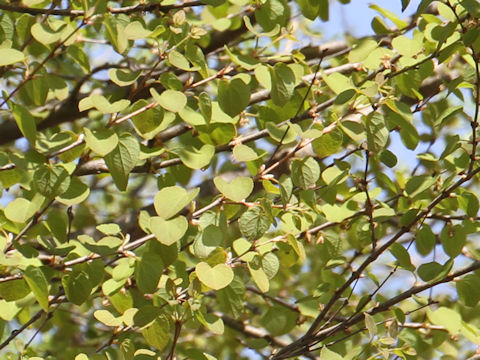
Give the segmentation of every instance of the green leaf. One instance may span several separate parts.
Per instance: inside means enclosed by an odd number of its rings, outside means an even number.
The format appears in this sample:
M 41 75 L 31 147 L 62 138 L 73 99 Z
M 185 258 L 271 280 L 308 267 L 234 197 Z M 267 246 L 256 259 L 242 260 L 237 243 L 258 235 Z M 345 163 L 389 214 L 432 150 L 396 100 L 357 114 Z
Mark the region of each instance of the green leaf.
M 219 290 L 226 287 L 232 282 L 234 275 L 233 271 L 230 267 L 225 264 L 218 264 L 212 267 L 205 262 L 201 262 L 196 265 L 195 270 L 197 276 L 202 283 L 207 286 L 215 290 Z
M 344 357 L 333 351 L 328 349 L 326 346 L 323 346 L 320 353 L 320 356 L 322 360 L 344 360 Z
M 428 224 L 423 224 L 423 225 L 416 235 L 415 240 L 416 250 L 423 256 L 428 255 L 433 249 L 436 243 L 436 239 L 434 234 Z
M 410 259 L 410 255 L 406 249 L 401 245 L 397 243 L 395 243 L 390 246 L 389 250 L 392 254 L 397 260 L 399 266 L 405 269 L 410 271 L 414 271 L 416 269 L 415 268 L 412 264 Z
M 169 220 L 165 220 L 165 219 L 159 216 L 155 216 L 150 218 L 150 228 L 154 234 L 157 240 L 161 243 L 168 246 L 174 244 L 183 237 L 188 228 L 188 223 L 187 219 L 183 216 L 179 216 Z
M 176 151 L 181 160 L 183 164 L 192 169 L 201 169 L 209 165 L 215 154 L 215 147 L 209 144 L 205 144 L 199 149 L 192 146 L 187 145 Z
M 392 39 L 392 45 L 399 54 L 404 56 L 411 57 L 417 54 L 422 51 L 422 43 L 418 41 L 410 39 L 402 35 Z
M 252 260 L 247 263 L 250 274 L 253 280 L 261 292 L 266 293 L 269 289 L 269 279 L 267 275 L 263 269 L 261 259 L 259 256 L 255 256 Z
M 20 51 L 14 49 L 6 48 L 0 48 L 0 66 L 4 66 L 14 64 L 14 63 L 24 61 L 25 57 L 24 53 Z
M 121 325 L 122 325 L 122 318 L 120 317 L 116 317 L 107 310 L 96 310 L 93 315 L 96 319 L 102 323 L 107 326 L 113 327 L 117 327 Z
M 114 223 L 106 223 L 108 224 L 103 224 L 96 226 L 96 229 L 105 235 L 115 235 L 121 232 L 121 229 L 119 225 Z
M 113 178 L 115 184 L 120 191 L 125 191 L 127 186 L 129 174 L 136 165 L 140 154 L 140 146 L 137 139 L 133 136 L 127 133 L 123 133 L 119 138 L 119 141 L 116 147 L 104 157 L 105 162 Z
M 303 189 L 309 189 L 315 186 L 316 183 L 320 176 L 320 167 L 315 159 L 311 157 L 308 157 L 300 160 L 298 159 L 293 160 L 291 164 L 291 171 L 293 183 Z
M 186 57 L 182 54 L 179 52 L 175 50 L 171 50 L 168 54 L 168 60 L 172 66 L 174 66 L 182 70 L 188 71 L 192 68 L 190 68 L 190 64 Z
M 375 112 L 368 115 L 365 119 L 365 124 L 367 136 L 367 141 L 368 149 L 373 152 L 377 153 L 384 149 L 388 141 L 389 136 L 389 132 L 387 128 L 382 114 Z
M 365 319 L 365 325 L 368 330 L 370 334 L 370 337 L 375 337 L 373 336 L 377 335 L 378 331 L 376 323 L 373 317 L 367 313 L 365 311 L 364 315 Z
M 444 307 L 441 307 L 434 311 L 427 309 L 427 315 L 429 319 L 433 324 L 443 326 L 447 329 L 450 334 L 454 335 L 458 334 L 462 326 L 462 320 L 460 314 L 455 310 Z
M 248 146 L 243 144 L 239 144 L 234 146 L 232 153 L 235 159 L 236 160 L 241 162 L 252 161 L 257 159 L 260 157 L 255 150 Z
M 80 271 L 72 274 L 67 274 L 62 277 L 62 285 L 65 291 L 65 294 L 68 300 L 77 305 L 83 304 L 88 298 L 92 289 L 92 286 L 88 276 L 84 271 Z
M 35 144 L 37 133 L 36 123 L 34 118 L 26 108 L 20 105 L 14 104 L 12 102 L 11 106 L 13 115 L 18 127 L 21 132 L 28 140 L 31 145 Z
M 21 299 L 30 294 L 30 289 L 28 285 L 24 279 L 16 279 L 18 280 L 13 280 L 0 283 L 0 296 L 7 301 L 13 301 Z
M 469 307 L 473 307 L 477 305 L 480 300 L 480 287 L 478 286 L 480 279 L 476 274 L 468 274 L 460 280 L 456 282 L 456 287 L 459 298 L 465 305 Z
M 239 220 L 239 224 L 241 233 L 249 240 L 254 240 L 258 239 L 263 236 L 270 226 L 270 220 L 261 207 L 254 207 L 249 209 L 243 213 Z
M 218 227 L 214 225 L 208 225 L 196 238 L 193 244 L 193 251 L 196 257 L 201 258 L 207 258 L 217 247 L 221 246 L 224 236 L 222 230 Z
M 370 4 L 369 7 L 374 10 L 375 10 L 393 22 L 398 28 L 398 29 L 402 29 L 408 26 L 408 23 L 402 20 L 393 12 L 389 10 L 385 9 L 382 8 L 374 4 Z
M 160 94 L 154 89 L 152 88 L 150 91 L 153 97 L 158 104 L 163 108 L 174 113 L 178 112 L 184 108 L 187 102 L 187 98 L 186 98 L 185 94 L 179 91 L 167 89 Z
M 56 32 L 44 23 L 36 22 L 38 23 L 33 24 L 31 28 L 31 33 L 34 38 L 41 43 L 45 45 L 48 45 L 59 41 L 62 35 L 63 26 L 59 29 Z M 63 25 L 66 26 L 66 24 Z
M 478 2 L 474 0 L 462 0 L 460 3 L 467 11 L 470 15 L 476 18 L 480 18 L 480 10 L 478 4 Z
M 141 22 L 139 21 L 132 21 L 126 26 L 124 30 L 126 38 L 129 40 L 134 40 L 143 39 L 149 36 L 152 32 L 144 28 Z
M 270 31 L 278 24 L 285 27 L 290 16 L 290 11 L 288 4 L 283 0 L 267 0 L 262 3 L 259 9 L 255 11 L 255 19 L 262 27 L 266 32 Z
M 160 278 L 162 274 L 165 267 L 161 256 L 155 253 L 151 252 L 145 252 L 140 260 L 137 264 L 135 272 L 135 277 L 138 287 L 142 293 L 154 293 L 158 286 Z
M 236 275 L 231 283 L 226 287 L 217 291 L 216 294 L 220 307 L 221 311 L 232 315 L 235 319 L 241 314 L 244 308 L 245 304 L 244 298 L 245 296 L 245 286 L 242 279 Z
M 274 305 L 269 308 L 267 312 L 264 313 L 262 317 L 261 322 L 267 330 L 272 336 L 279 336 L 290 332 L 294 328 L 295 328 L 298 317 L 298 313 L 294 312 L 287 308 L 279 305 Z
M 71 179 L 67 171 L 61 166 L 55 166 L 43 165 L 33 174 L 34 186 L 35 190 L 47 198 L 52 198 L 65 192 L 69 188 Z
M 343 141 L 343 135 L 341 130 L 335 127 L 333 130 L 321 136 L 313 141 L 312 146 L 314 151 L 319 158 L 323 158 L 327 156 L 332 155 L 336 153 L 341 149 Z
M 133 71 L 126 69 L 110 69 L 108 73 L 109 76 L 112 81 L 119 86 L 127 86 L 133 84 L 141 74 L 141 71 Z
M 423 281 L 428 282 L 437 280 L 448 274 L 451 269 L 453 265 L 453 261 L 449 260 L 444 264 L 442 265 L 436 262 L 431 262 L 420 265 L 417 270 L 418 274 Z
M 142 330 L 142 334 L 148 344 L 153 347 L 160 351 L 165 348 L 170 340 L 171 334 L 170 326 L 170 322 L 165 315 L 161 315 L 149 326 L 146 329 Z
M 248 85 L 243 80 L 238 78 L 235 78 L 230 81 L 224 80 L 220 80 L 218 88 L 218 97 L 217 95 L 218 102 L 222 110 L 227 114 L 233 117 L 241 113 L 248 105 L 250 101 L 250 89 Z
M 77 177 L 71 177 L 69 187 L 63 192 L 58 196 L 56 198 L 59 202 L 65 205 L 70 206 L 80 203 L 87 199 L 90 193 L 90 188 L 85 184 Z
M 354 89 L 351 82 L 350 78 L 338 72 L 335 72 L 329 75 L 324 74 L 323 79 L 329 88 L 337 95 L 342 93 L 346 91 L 347 90 Z
M 447 224 L 443 229 L 440 235 L 440 240 L 442 244 L 444 250 L 447 255 L 454 258 L 461 254 L 461 252 L 466 243 L 466 234 L 465 230 L 462 225 L 458 224 L 454 226 Z
M 229 182 L 220 177 L 215 177 L 213 180 L 215 185 L 220 192 L 227 198 L 231 200 L 239 202 L 244 200 L 250 195 L 253 190 L 253 182 L 251 178 L 245 177 L 236 177 L 233 181 Z
M 166 187 L 162 189 L 155 195 L 154 200 L 154 205 L 157 215 L 161 217 L 166 220 L 176 215 L 188 205 L 189 205 L 198 194 L 200 190 L 198 187 L 189 192 L 182 188 L 177 186 L 173 186 L 171 187 Z
M 277 63 L 274 67 L 270 69 L 271 83 L 272 81 L 271 97 L 274 104 L 279 106 L 283 106 L 290 100 L 293 95 L 295 88 L 295 74 L 291 68 L 286 65 L 282 63 Z
M 39 267 L 32 266 L 28 266 L 23 273 L 23 277 L 27 283 L 34 295 L 39 304 L 45 312 L 48 312 L 49 303 L 48 298 L 48 284 L 44 274 Z
M 7 205 L 5 209 L 5 215 L 8 220 L 15 222 L 22 223 L 26 223 L 34 214 L 37 209 L 32 202 L 26 199 L 22 198 L 16 198 Z
M 93 107 L 97 109 L 104 114 L 108 114 L 115 113 L 119 112 L 125 109 L 130 105 L 130 101 L 126 99 L 122 99 L 111 103 L 105 97 L 101 95 L 92 95 L 79 102 L 79 110 L 83 111 Z

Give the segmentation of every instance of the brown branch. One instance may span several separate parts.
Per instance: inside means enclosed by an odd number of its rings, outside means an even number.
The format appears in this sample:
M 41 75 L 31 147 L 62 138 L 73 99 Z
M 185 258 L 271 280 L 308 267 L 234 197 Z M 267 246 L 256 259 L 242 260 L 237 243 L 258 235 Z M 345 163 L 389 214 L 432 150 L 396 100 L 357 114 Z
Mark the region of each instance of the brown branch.
M 174 10 L 206 5 L 201 1 L 191 1 L 180 4 L 172 5 L 161 5 L 158 3 L 150 3 L 116 8 L 110 7 L 107 8 L 107 12 L 113 14 L 130 14 L 144 12 L 152 12 L 159 11 L 165 13 Z M 62 9 L 52 9 L 32 8 L 23 6 L 0 3 L 0 10 L 5 10 L 5 11 L 35 15 L 48 15 L 65 16 L 73 18 L 78 17 L 85 16 L 86 14 L 85 10 Z

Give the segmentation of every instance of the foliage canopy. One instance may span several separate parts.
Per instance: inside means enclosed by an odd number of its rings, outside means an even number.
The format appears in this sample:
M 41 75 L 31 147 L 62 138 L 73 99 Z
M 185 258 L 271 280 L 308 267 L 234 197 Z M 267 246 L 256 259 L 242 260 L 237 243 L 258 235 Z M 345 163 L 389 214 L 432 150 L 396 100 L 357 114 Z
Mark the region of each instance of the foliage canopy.
M 328 360 L 349 359 L 457 359 L 472 356 L 480 344 L 480 278 L 478 174 L 480 85 L 480 7 L 476 0 L 401 1 L 404 12 L 398 15 L 373 4 L 372 36 L 329 42 L 321 40 L 318 25 L 329 18 L 329 0 L 195 0 L 189 1 L 23 0 L 0 2 L 0 68 L 2 88 L 0 103 L 0 181 L 4 193 L 0 215 L 0 349 L 5 359 L 179 359 L 304 358 Z

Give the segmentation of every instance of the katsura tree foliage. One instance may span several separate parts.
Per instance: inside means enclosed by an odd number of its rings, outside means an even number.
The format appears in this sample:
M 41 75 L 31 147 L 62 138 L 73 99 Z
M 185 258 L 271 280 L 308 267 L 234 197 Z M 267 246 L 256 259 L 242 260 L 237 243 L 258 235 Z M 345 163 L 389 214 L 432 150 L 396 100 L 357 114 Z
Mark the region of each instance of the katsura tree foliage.
M 189 1 L 5 0 L 0 3 L 0 66 L 2 95 L 0 101 L 0 181 L 3 191 L 0 213 L 0 349 L 2 359 L 117 359 L 121 360 L 174 359 L 467 359 L 480 349 L 480 291 L 479 208 L 480 6 L 476 0 L 400 1 L 404 12 L 394 13 L 372 3 L 371 35 L 359 39 L 348 34 L 334 42 L 321 38 L 322 23 L 328 20 L 333 1 L 323 0 L 195 0 Z

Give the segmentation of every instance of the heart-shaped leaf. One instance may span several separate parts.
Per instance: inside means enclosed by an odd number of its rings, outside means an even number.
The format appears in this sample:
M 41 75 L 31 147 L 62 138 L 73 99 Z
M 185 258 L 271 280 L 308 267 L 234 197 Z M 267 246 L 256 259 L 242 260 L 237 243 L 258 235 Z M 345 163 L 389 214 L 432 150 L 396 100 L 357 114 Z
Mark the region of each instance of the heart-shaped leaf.
M 199 187 L 189 192 L 182 188 L 178 186 L 172 186 L 170 187 L 166 187 L 162 189 L 155 195 L 154 202 L 154 206 L 156 211 L 158 215 L 164 219 L 168 219 L 174 216 L 184 208 L 197 196 L 199 192 Z
M 188 228 L 188 222 L 186 218 L 182 216 L 179 216 L 170 220 L 166 220 L 159 216 L 154 217 L 150 218 L 150 228 L 155 235 L 158 241 L 163 244 L 168 246 L 180 240 L 187 230 Z
M 225 264 L 218 264 L 212 268 L 210 265 L 205 262 L 200 262 L 195 269 L 197 275 L 200 281 L 205 285 L 215 290 L 218 290 L 224 288 L 229 285 L 232 281 L 234 276 L 233 270 Z
M 231 200 L 236 201 L 241 201 L 247 198 L 251 193 L 253 189 L 253 182 L 251 178 L 245 177 L 239 177 L 235 179 L 229 183 L 220 177 L 215 177 L 213 181 L 218 190 L 226 197 Z

